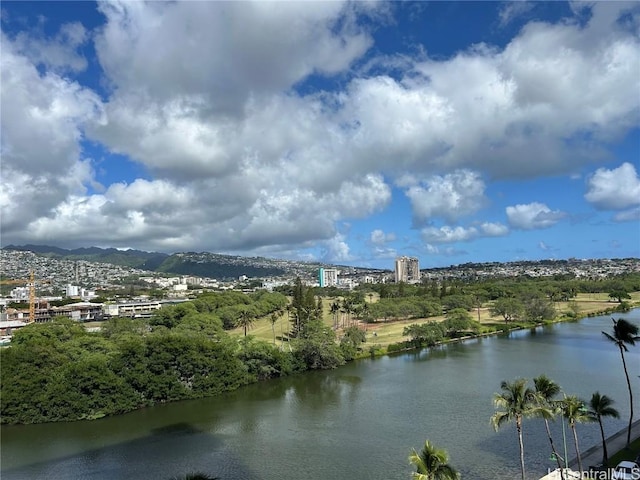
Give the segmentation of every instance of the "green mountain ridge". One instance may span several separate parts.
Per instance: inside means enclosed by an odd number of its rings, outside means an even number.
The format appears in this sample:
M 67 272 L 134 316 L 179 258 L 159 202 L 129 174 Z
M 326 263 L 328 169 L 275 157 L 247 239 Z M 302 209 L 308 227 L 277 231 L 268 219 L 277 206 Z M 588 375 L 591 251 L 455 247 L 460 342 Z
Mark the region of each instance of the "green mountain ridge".
M 75 261 L 81 260 L 91 262 L 105 263 L 130 267 L 148 271 L 179 275 L 207 277 L 222 280 L 238 278 L 243 275 L 250 277 L 262 277 L 298 274 L 311 274 L 323 264 L 296 262 L 258 257 L 245 257 L 210 253 L 206 252 L 190 252 L 169 254 L 136 250 L 120 250 L 113 248 L 104 249 L 97 247 L 69 249 L 43 245 L 25 245 L 21 246 L 9 245 L 2 250 L 29 251 L 45 257 Z
M 25 251 L 30 251 L 37 254 L 51 258 L 58 258 L 68 260 L 82 260 L 91 262 L 106 263 L 153 271 L 170 255 L 157 252 L 149 252 L 131 249 L 127 250 L 119 250 L 115 248 L 109 248 L 105 249 L 97 247 L 81 248 L 71 250 L 62 248 L 44 245 L 29 245 L 18 246 L 10 245 L 3 248 L 4 250 Z
M 235 264 L 225 260 L 199 261 L 194 261 L 181 255 L 174 254 L 163 261 L 155 270 L 159 272 L 186 275 L 190 275 L 220 279 L 237 278 L 242 275 L 250 277 L 255 277 L 278 276 L 286 274 L 286 270 L 278 267 L 258 266 L 243 264 Z

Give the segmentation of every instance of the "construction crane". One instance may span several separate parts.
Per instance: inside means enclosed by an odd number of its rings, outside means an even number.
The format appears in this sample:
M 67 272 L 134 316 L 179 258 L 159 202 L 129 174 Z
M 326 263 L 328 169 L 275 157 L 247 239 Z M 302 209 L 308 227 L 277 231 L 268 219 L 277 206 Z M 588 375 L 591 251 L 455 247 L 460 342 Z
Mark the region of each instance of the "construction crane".
M 32 269 L 30 273 L 29 294 L 29 323 L 35 322 L 35 284 L 34 273 Z
M 29 290 L 29 318 L 28 323 L 32 323 L 35 322 L 35 310 L 36 296 L 35 279 L 34 272 L 32 269 L 30 272 L 30 277 L 28 280 L 22 279 L 0 280 L 0 285 L 15 284 L 20 284 L 27 283 Z M 46 279 L 44 282 L 49 283 Z

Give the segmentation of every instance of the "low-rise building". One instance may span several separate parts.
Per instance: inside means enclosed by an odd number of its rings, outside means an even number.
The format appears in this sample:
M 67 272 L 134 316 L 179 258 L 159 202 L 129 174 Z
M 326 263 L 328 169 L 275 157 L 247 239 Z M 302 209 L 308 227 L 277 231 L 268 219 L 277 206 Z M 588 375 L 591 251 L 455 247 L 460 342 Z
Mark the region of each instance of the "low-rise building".
M 79 322 L 102 320 L 104 315 L 103 314 L 102 304 L 86 302 L 75 303 L 56 307 L 49 307 L 48 312 L 51 320 L 55 317 L 67 317 Z
M 102 310 L 105 317 L 122 317 L 145 318 L 151 317 L 153 313 L 161 308 L 161 303 L 158 301 L 148 301 L 146 302 L 112 303 L 107 303 L 102 306 Z
M 14 331 L 27 325 L 27 322 L 22 320 L 2 320 L 0 323 L 0 336 L 4 337 L 11 336 Z

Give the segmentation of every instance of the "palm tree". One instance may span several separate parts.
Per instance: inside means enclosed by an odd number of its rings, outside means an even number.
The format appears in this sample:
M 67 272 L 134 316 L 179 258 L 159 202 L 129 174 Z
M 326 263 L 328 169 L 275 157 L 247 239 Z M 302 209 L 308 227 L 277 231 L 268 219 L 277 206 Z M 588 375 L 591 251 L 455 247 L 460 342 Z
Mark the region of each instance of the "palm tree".
M 364 303 L 362 306 L 361 311 L 365 332 L 367 331 L 367 324 L 370 320 L 371 322 L 370 312 L 370 308 L 368 303 Z
M 414 448 L 409 457 L 409 462 L 416 466 L 417 472 L 414 472 L 412 478 L 415 480 L 457 480 L 460 476 L 452 466 L 448 464 L 449 459 L 448 454 L 445 449 L 439 449 L 432 444 L 428 439 L 419 454 Z
M 291 321 L 291 316 L 293 309 L 293 307 L 291 303 L 288 303 L 285 308 L 286 309 L 287 317 L 287 326 Z
M 525 480 L 524 452 L 522 430 L 522 422 L 523 418 L 531 416 L 535 414 L 535 395 L 534 391 L 526 386 L 528 380 L 524 379 L 517 379 L 511 383 L 504 381 L 501 384 L 502 393 L 494 393 L 494 403 L 496 407 L 501 409 L 494 414 L 491 418 L 491 424 L 496 431 L 505 423 L 515 420 L 519 443 L 520 451 L 520 461 L 522 480 Z
M 280 311 L 278 310 L 276 311 L 271 313 L 270 317 L 271 327 L 272 325 L 273 338 L 273 342 L 275 346 L 276 344 L 275 323 L 276 323 L 280 315 Z
M 350 310 L 350 305 L 349 301 L 345 298 L 344 298 L 340 306 L 341 317 L 342 323 L 342 327 L 343 329 L 347 327 L 349 325 L 346 325 L 345 320 L 347 317 Z
M 564 480 L 564 475 L 563 468 L 561 463 L 560 456 L 556 450 L 549 426 L 549 420 L 554 420 L 558 411 L 558 406 L 553 398 L 560 393 L 560 386 L 555 382 L 544 375 L 541 375 L 533 379 L 535 388 L 536 400 L 536 415 L 541 417 L 544 421 L 553 456 L 556 460 L 559 468 L 561 480 Z
M 618 346 L 622 359 L 623 367 L 625 374 L 629 393 L 630 413 L 628 427 L 626 447 L 629 448 L 631 438 L 631 430 L 633 419 L 633 397 L 631 385 L 624 355 L 624 352 L 628 351 L 627 345 L 635 345 L 635 341 L 640 339 L 638 336 L 638 327 L 624 319 L 617 320 L 613 319 L 613 334 L 602 332 L 605 337 L 613 343 Z
M 333 323 L 334 329 L 338 329 L 338 314 L 340 310 L 340 308 L 339 301 L 335 301 L 331 304 L 330 309 L 330 311 L 332 315 L 333 319 Z
M 481 320 L 480 310 L 484 302 L 488 295 L 487 291 L 483 289 L 480 289 L 474 293 L 473 298 L 474 305 L 477 309 L 477 313 L 478 321 L 479 323 Z
M 317 319 L 322 319 L 323 317 L 324 307 L 322 297 L 318 296 L 317 298 L 315 315 Z
M 619 412 L 611 406 L 614 402 L 612 399 L 605 395 L 601 395 L 599 392 L 595 392 L 592 396 L 589 405 L 589 409 L 587 413 L 593 420 L 599 423 L 603 447 L 603 465 L 607 467 L 608 461 L 608 455 L 605 435 L 603 427 L 602 418 L 605 417 L 619 418 Z
M 236 324 L 238 326 L 243 327 L 244 331 L 244 335 L 246 338 L 247 331 L 253 324 L 255 319 L 255 315 L 253 311 L 248 308 L 244 308 L 239 314 Z
M 593 421 L 591 417 L 588 415 L 588 411 L 585 406 L 585 402 L 576 396 L 567 396 L 562 402 L 563 415 L 568 421 L 569 426 L 571 427 L 573 434 L 578 465 L 580 474 L 582 475 L 583 469 L 579 448 L 576 427 L 576 423 L 585 423 Z

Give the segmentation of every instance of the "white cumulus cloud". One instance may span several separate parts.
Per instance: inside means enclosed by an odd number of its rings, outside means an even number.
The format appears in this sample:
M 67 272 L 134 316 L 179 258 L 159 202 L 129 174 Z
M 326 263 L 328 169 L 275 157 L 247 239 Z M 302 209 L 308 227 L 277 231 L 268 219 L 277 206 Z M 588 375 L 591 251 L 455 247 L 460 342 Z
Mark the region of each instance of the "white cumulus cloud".
M 478 236 L 478 230 L 474 227 L 466 228 L 458 226 L 458 227 L 443 226 L 439 228 L 435 227 L 427 227 L 421 230 L 423 241 L 430 243 L 450 243 L 467 241 Z
M 426 227 L 421 230 L 422 239 L 427 243 L 450 243 L 471 241 L 477 238 L 486 237 L 506 236 L 509 232 L 508 227 L 498 223 L 485 222 L 477 226 L 473 226 L 466 228 L 461 226 L 453 227 L 449 226 L 435 227 Z
M 628 208 L 640 204 L 640 178 L 635 168 L 631 163 L 625 162 L 619 167 L 611 170 L 603 168 L 598 169 L 587 181 L 588 186 L 588 190 L 585 195 L 585 199 L 599 209 L 606 210 L 619 210 Z
M 348 262 L 354 259 L 350 252 L 350 248 L 343 235 L 338 232 L 334 237 L 323 242 L 324 248 L 323 247 L 322 261 L 332 263 Z
M 640 206 L 632 209 L 626 210 L 617 213 L 613 216 L 614 221 L 620 222 L 635 221 L 640 221 Z
M 498 223 L 489 222 L 485 222 L 480 225 L 480 229 L 484 236 L 493 237 L 503 236 L 508 235 L 509 231 L 508 227 L 502 224 Z
M 41 29 L 19 32 L 13 40 L 13 48 L 22 55 L 28 57 L 30 61 L 37 65 L 42 65 L 59 72 L 71 71 L 76 72 L 85 70 L 87 66 L 87 59 L 77 50 L 89 40 L 89 35 L 85 27 L 80 22 L 64 23 L 53 38 L 47 38 Z
M 370 237 L 370 242 L 375 245 L 382 246 L 386 244 L 395 240 L 397 236 L 393 232 L 387 233 L 380 229 L 376 229 L 371 232 Z
M 546 228 L 550 227 L 554 225 L 566 216 L 566 213 L 558 210 L 553 211 L 546 205 L 538 202 L 534 202 L 529 204 L 521 204 L 507 207 L 506 210 L 508 221 L 511 227 L 523 230 L 528 230 Z
M 0 93 L 0 120 L 2 168 L 3 178 L 12 181 L 3 181 L 1 185 L 3 235 L 8 235 L 22 231 L 30 221 L 50 216 L 53 208 L 72 194 L 84 193 L 84 186 L 92 183 L 93 170 L 83 157 L 80 143 L 83 138 L 83 128 L 86 123 L 102 116 L 102 103 L 98 95 L 74 81 L 53 72 L 41 74 L 31 60 L 21 53 L 15 43 L 2 33 L 0 39 L 2 43 Z
M 400 185 L 407 185 L 405 192 L 411 201 L 414 215 L 419 222 L 436 217 L 444 218 L 450 221 L 454 221 L 464 216 L 477 212 L 486 201 L 484 194 L 485 184 L 478 173 L 467 170 L 459 170 L 443 176 L 432 176 L 419 183 L 411 184 L 413 180 L 408 176 L 400 180 Z
M 96 37 L 96 48 L 102 65 L 111 82 L 126 91 L 146 91 L 152 98 L 164 100 L 173 98 L 177 92 L 184 95 L 206 95 L 209 110 L 239 114 L 249 96 L 279 92 L 288 88 L 312 73 L 335 74 L 345 69 L 372 46 L 372 37 L 355 20 L 355 14 L 378 8 L 375 4 L 356 4 L 339 1 L 325 2 L 136 2 L 117 1 L 98 5 L 107 22 Z

